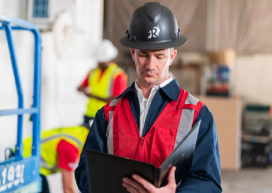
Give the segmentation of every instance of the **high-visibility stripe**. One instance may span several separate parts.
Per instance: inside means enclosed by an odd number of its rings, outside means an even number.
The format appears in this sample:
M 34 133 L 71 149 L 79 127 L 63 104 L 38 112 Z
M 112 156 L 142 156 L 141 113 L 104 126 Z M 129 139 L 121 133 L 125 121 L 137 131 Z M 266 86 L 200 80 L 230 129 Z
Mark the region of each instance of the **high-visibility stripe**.
M 58 135 L 54 135 L 47 138 L 42 139 L 41 143 L 45 143 L 51 140 L 58 138 L 63 137 L 73 140 L 78 146 L 79 148 L 82 144 L 81 141 L 74 137 L 70 135 L 66 134 L 56 134 Z
M 187 98 L 185 102 L 185 104 L 190 104 L 197 105 L 197 104 L 199 100 L 197 99 L 189 93 Z
M 113 117 L 114 109 L 116 109 L 112 107 L 116 107 L 116 106 L 120 100 L 121 99 L 113 99 L 115 100 L 111 101 L 109 107 L 110 105 L 109 118 L 109 124 L 108 124 L 106 136 L 107 136 L 107 148 L 108 154 L 109 154 L 113 155 L 114 154 L 113 147 Z
M 107 142 L 108 154 L 109 154 L 113 155 L 114 151 L 113 153 L 113 121 L 112 117 L 113 115 L 113 111 L 109 111 L 109 115 L 110 119 L 109 119 L 110 121 L 108 125 L 107 136 Z
M 79 147 L 83 146 L 82 145 L 81 141 L 74 137 L 70 135 L 66 134 L 58 134 L 56 135 L 55 135 L 42 139 L 41 144 L 48 142 L 52 141 L 50 140 L 58 139 L 62 137 L 70 139 L 75 142 L 78 146 Z M 45 168 L 46 169 L 50 170 L 50 172 L 55 173 L 56 173 L 58 168 L 59 168 L 57 164 L 53 166 L 50 167 L 47 163 L 43 157 L 41 157 L 41 167 Z
M 48 166 L 48 165 L 46 161 L 41 157 L 41 167 L 42 167 L 49 170 L 51 171 L 49 172 L 56 173 L 58 168 L 59 168 L 58 165 L 50 166 L 52 167 Z
M 182 112 L 179 125 L 177 134 L 175 142 L 175 146 L 174 148 L 181 142 L 191 129 L 194 116 L 194 109 L 183 109 Z M 189 93 L 185 102 L 185 105 L 190 105 L 188 104 L 197 105 L 198 101 L 198 99 L 197 99 L 190 94 Z

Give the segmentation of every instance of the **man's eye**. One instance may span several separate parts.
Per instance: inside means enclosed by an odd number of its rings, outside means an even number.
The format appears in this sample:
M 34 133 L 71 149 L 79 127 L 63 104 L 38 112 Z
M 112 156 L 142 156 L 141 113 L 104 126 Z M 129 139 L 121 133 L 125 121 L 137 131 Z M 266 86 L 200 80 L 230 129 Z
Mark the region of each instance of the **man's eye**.
M 147 57 L 149 55 L 143 55 L 141 54 L 138 56 L 143 57 Z
M 156 58 L 160 60 L 166 58 L 164 57 L 158 57 Z

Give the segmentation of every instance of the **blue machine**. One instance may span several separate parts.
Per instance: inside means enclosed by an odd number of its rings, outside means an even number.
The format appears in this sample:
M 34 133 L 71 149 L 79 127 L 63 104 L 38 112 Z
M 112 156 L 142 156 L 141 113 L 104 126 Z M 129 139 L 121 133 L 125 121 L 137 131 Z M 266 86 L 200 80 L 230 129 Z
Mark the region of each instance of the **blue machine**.
M 7 39 L 15 80 L 18 98 L 18 109 L 6 110 L 0 110 L 0 116 L 16 115 L 18 116 L 17 129 L 17 143 L 15 147 L 15 157 L 6 159 L 3 163 L 0 163 L 0 193 L 13 192 L 17 193 L 28 192 L 41 192 L 41 179 L 39 174 L 40 168 L 40 118 L 41 96 L 41 54 L 42 48 L 40 35 L 37 27 L 33 24 L 23 20 L 13 18 L 0 14 L 0 29 L 5 31 Z M 24 109 L 24 100 L 17 63 L 15 50 L 13 41 L 12 30 L 27 30 L 33 33 L 34 37 L 34 72 L 33 95 L 33 108 Z M 24 114 L 32 114 L 33 129 L 32 136 L 33 134 L 32 147 L 32 156 L 27 158 L 23 158 L 23 119 Z M 4 132 L 0 130 L 1 134 Z

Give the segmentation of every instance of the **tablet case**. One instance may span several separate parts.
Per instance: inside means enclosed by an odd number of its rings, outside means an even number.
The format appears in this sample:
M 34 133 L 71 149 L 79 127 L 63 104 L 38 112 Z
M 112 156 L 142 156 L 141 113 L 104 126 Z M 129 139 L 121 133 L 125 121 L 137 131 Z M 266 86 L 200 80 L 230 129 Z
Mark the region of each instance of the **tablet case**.
M 87 154 L 87 163 L 88 176 L 91 188 L 91 193 L 127 193 L 127 189 L 122 186 L 124 176 L 131 178 L 133 174 L 137 174 L 141 176 L 153 184 L 157 187 L 163 186 L 167 184 L 167 176 L 171 166 L 176 166 L 175 177 L 178 185 L 189 171 L 191 167 L 196 143 L 199 129 L 201 121 L 198 121 L 191 130 L 174 150 L 162 164 L 160 168 L 156 168 L 154 165 L 147 163 L 139 161 L 116 156 L 88 149 L 85 150 Z

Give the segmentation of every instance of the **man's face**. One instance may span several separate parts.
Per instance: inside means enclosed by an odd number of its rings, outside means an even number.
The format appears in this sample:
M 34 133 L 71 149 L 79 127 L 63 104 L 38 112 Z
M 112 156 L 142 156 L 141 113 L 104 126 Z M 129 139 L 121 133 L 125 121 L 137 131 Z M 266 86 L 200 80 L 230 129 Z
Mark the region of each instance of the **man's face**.
M 143 85 L 148 86 L 152 86 L 157 85 L 168 79 L 168 75 L 169 65 L 171 65 L 173 60 L 178 52 L 175 50 L 166 49 L 162 50 L 149 50 L 135 49 L 131 48 L 132 59 L 134 60 L 136 67 L 137 78 L 137 82 Z
M 107 62 L 100 62 L 98 63 L 98 67 L 103 70 L 106 70 L 109 65 L 110 65 L 111 61 Z

